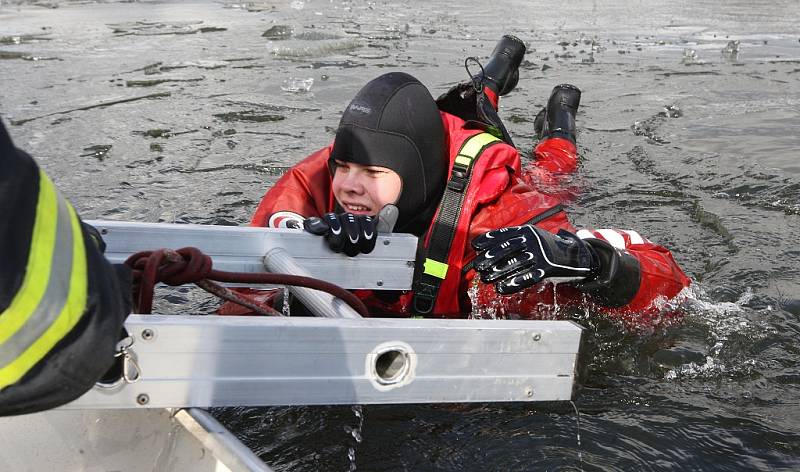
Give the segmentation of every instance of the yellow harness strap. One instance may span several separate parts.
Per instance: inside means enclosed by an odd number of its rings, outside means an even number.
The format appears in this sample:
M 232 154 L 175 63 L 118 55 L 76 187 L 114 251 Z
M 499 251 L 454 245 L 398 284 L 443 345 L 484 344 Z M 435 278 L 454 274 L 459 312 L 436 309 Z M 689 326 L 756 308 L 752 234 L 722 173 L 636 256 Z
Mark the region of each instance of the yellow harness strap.
M 462 145 L 454 161 L 447 187 L 440 203 L 437 219 L 432 228 L 428 247 L 422 251 L 424 262 L 419 273 L 415 274 L 414 291 L 414 310 L 419 313 L 426 314 L 431 312 L 435 304 L 440 284 L 446 277 L 449 269 L 448 260 L 452 241 L 461 216 L 463 204 L 472 175 L 472 168 L 485 149 L 502 140 L 486 132 L 469 137 Z

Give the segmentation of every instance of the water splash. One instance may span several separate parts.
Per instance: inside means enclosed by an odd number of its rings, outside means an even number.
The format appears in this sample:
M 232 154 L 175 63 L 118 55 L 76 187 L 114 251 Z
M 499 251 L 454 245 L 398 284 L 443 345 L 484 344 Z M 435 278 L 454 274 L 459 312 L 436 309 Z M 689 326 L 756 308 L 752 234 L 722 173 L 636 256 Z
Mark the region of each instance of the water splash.
M 584 472 L 582 467 L 583 463 L 582 454 L 581 438 L 580 431 L 580 414 L 577 406 L 574 401 L 570 400 L 570 404 L 573 406 L 576 416 L 576 434 L 578 454 L 579 466 L 579 471 Z
M 492 297 L 488 303 L 481 302 L 480 297 L 480 292 L 481 284 L 476 276 L 473 280 L 467 292 L 472 307 L 467 319 L 501 319 L 505 318 L 502 304 L 502 300 L 500 296 Z
M 554 318 L 558 318 L 559 312 L 561 308 L 558 301 L 558 288 L 559 282 L 552 282 L 553 304 L 553 308 L 552 310 Z
M 363 406 L 359 405 L 353 405 L 351 409 L 358 421 L 357 426 L 354 428 L 346 426 L 342 429 L 351 436 L 355 442 L 352 446 L 348 448 L 347 456 L 349 461 L 348 471 L 353 472 L 357 469 L 355 461 L 356 455 L 356 451 L 355 447 L 362 442 L 363 438 L 361 434 L 364 422 Z
M 699 364 L 692 362 L 677 367 L 667 372 L 664 377 L 667 380 L 674 380 L 680 378 L 703 378 L 715 375 L 719 373 L 723 373 L 727 370 L 725 365 L 717 361 L 712 356 L 706 356 L 705 364 Z
M 752 320 L 747 317 L 751 311 L 745 309 L 755 296 L 751 287 L 746 287 L 735 302 L 720 302 L 710 301 L 702 286 L 695 284 L 685 290 L 686 294 L 683 306 L 687 313 L 687 323 L 694 323 L 707 330 L 708 351 L 705 355 L 705 363 L 691 362 L 676 367 L 666 372 L 665 379 L 672 380 L 682 378 L 708 378 L 723 375 L 747 375 L 758 367 L 755 359 L 745 358 L 739 347 L 743 344 L 751 345 L 776 334 L 776 330 L 764 321 Z
M 480 308 L 478 298 L 478 281 L 476 276 L 467 290 L 467 294 L 470 301 L 471 311 L 468 316 L 468 319 L 479 319 L 478 316 L 480 313 Z
M 547 280 L 516 293 L 502 296 L 492 292 L 490 297 L 481 296 L 481 292 L 487 288 L 475 278 L 467 291 L 472 307 L 467 319 L 526 319 L 549 320 L 561 319 L 571 314 L 568 309 L 572 306 L 559 303 L 557 292 L 559 283 Z M 529 307 L 531 302 L 535 302 L 535 308 L 530 311 Z M 519 311 L 523 307 L 528 311 L 523 313 Z

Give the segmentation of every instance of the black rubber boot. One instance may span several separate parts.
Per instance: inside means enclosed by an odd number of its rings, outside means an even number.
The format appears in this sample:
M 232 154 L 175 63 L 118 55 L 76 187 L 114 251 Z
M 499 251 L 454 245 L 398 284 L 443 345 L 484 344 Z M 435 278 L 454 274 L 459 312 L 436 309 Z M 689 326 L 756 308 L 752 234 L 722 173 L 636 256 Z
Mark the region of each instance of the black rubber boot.
M 581 91 L 575 86 L 568 84 L 562 84 L 556 86 L 553 90 L 546 106 L 537 115 L 534 121 L 534 129 L 539 139 L 557 137 L 570 140 L 573 144 L 576 143 L 576 132 L 575 117 L 580 103 Z
M 479 73 L 478 77 L 498 95 L 505 95 L 512 91 L 517 85 L 519 78 L 519 67 L 525 54 L 526 48 L 521 39 L 511 35 L 504 35 L 498 43 L 492 53 L 488 61 L 483 68 L 483 73 Z

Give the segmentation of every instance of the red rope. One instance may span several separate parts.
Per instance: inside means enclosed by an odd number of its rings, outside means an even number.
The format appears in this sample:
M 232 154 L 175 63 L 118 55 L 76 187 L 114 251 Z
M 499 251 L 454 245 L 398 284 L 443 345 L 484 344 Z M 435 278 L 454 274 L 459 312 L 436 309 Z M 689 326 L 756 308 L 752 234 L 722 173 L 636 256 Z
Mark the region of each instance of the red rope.
M 124 263 L 133 269 L 135 310 L 139 313 L 151 313 L 155 284 L 160 282 L 174 286 L 193 283 L 208 291 L 225 299 L 253 309 L 259 305 L 244 296 L 233 292 L 210 281 L 232 283 L 289 285 L 309 288 L 326 292 L 343 300 L 363 317 L 369 316 L 367 308 L 361 300 L 350 292 L 334 284 L 308 277 L 284 274 L 224 272 L 212 269 L 212 259 L 193 246 L 176 250 L 165 249 L 138 252 L 130 256 Z M 265 312 L 257 310 L 260 314 L 281 315 L 277 311 L 269 309 Z

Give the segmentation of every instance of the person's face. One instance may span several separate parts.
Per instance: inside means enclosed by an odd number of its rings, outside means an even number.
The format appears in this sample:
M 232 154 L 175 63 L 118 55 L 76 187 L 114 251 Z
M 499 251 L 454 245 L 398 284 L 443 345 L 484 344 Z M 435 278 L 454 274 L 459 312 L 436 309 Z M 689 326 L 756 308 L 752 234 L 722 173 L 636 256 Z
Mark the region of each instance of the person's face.
M 376 215 L 387 204 L 393 204 L 398 200 L 402 187 L 402 181 L 399 175 L 391 169 L 377 166 L 366 166 L 350 162 L 336 160 L 332 186 L 334 196 L 339 204 L 345 211 L 359 215 Z

